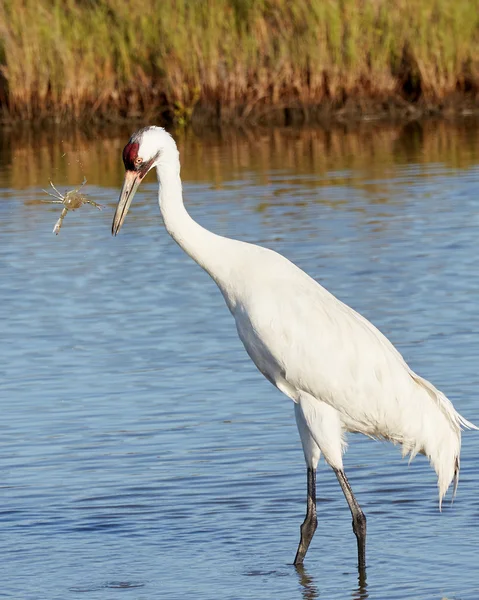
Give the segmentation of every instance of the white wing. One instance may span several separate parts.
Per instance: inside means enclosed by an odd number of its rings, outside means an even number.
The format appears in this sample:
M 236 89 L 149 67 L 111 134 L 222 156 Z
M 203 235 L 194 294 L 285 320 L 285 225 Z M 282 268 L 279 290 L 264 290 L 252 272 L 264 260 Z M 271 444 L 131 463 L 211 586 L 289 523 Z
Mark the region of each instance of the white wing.
M 304 391 L 339 411 L 344 429 L 402 444 L 403 454 L 423 452 L 431 459 L 437 471 L 446 456 L 458 456 L 460 447 L 460 426 L 476 428 L 457 412 L 445 395 L 410 369 L 401 355 L 383 334 L 366 319 L 340 301 L 292 263 L 277 253 L 261 248 L 238 270 L 234 291 L 235 296 L 233 312 L 239 333 L 247 351 L 261 372 L 280 389 L 295 400 Z M 444 481 L 452 475 L 453 466 L 449 465 Z

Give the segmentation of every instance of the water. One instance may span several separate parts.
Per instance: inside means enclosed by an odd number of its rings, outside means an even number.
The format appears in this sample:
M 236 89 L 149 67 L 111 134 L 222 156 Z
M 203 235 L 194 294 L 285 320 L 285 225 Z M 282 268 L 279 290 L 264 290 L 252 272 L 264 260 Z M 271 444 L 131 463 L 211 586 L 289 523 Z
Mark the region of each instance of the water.
M 395 447 L 352 435 L 345 463 L 349 479 L 369 519 L 367 583 L 358 584 L 355 543 L 349 513 L 333 473 L 322 462 L 318 472 L 319 527 L 301 573 L 291 565 L 305 508 L 305 471 L 291 403 L 255 371 L 236 336 L 234 324 L 215 285 L 170 239 L 159 222 L 154 175 L 143 184 L 118 239 L 110 237 L 110 226 L 122 179 L 121 151 L 129 132 L 3 133 L 0 144 L 0 210 L 1 388 L 1 597 L 21 599 L 109 598 L 282 599 L 477 599 L 479 595 L 478 434 L 464 434 L 461 479 L 456 503 L 438 513 L 435 475 L 421 456 L 408 467 Z M 400 128 L 367 128 L 356 131 L 266 131 L 179 138 L 187 203 L 192 215 L 215 232 L 267 245 L 287 255 L 343 300 L 367 316 L 393 340 L 413 368 L 446 392 L 463 415 L 479 424 L 479 234 L 479 130 L 467 123 L 458 128 L 432 123 Z M 101 213 L 88 206 L 68 214 L 58 237 L 51 232 L 61 209 L 41 202 L 50 177 L 61 190 L 75 188 L 86 175 L 89 196 L 108 207 Z

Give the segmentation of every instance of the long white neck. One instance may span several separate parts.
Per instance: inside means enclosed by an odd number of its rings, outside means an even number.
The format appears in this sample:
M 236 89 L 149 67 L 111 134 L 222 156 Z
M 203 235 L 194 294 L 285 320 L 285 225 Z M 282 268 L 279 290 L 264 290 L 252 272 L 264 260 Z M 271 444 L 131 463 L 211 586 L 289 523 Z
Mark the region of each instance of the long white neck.
M 159 201 L 160 209 L 167 231 L 185 252 L 203 268 L 216 282 L 223 289 L 228 279 L 228 273 L 233 266 L 235 246 L 238 242 L 215 234 L 202 227 L 189 215 L 183 203 L 182 186 L 180 175 L 180 167 L 179 160 L 175 159 L 160 164 L 156 166 L 158 180 L 160 185 L 159 192 Z

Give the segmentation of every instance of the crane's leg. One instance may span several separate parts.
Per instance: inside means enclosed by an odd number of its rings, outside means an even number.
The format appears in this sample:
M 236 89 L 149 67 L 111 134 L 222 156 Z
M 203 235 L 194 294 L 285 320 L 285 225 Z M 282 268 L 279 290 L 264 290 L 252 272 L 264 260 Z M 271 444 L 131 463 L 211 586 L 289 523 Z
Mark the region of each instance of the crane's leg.
M 316 494 L 316 468 L 307 467 L 307 510 L 305 519 L 300 528 L 300 541 L 294 561 L 294 565 L 302 565 L 307 551 L 317 527 Z
M 352 516 L 352 527 L 357 539 L 358 555 L 358 567 L 360 572 L 364 571 L 366 567 L 366 518 L 361 508 L 354 495 L 351 487 L 345 474 L 343 469 L 337 469 L 333 467 L 335 473 L 349 506 Z
M 308 427 L 305 416 L 300 404 L 295 404 L 295 414 L 298 430 L 300 434 L 304 454 L 307 467 L 307 507 L 306 516 L 300 528 L 300 541 L 294 561 L 294 565 L 302 565 L 306 554 L 317 527 L 316 496 L 316 469 L 320 455 L 320 451 Z
M 325 460 L 333 468 L 349 506 L 353 519 L 352 523 L 358 546 L 358 565 L 360 577 L 365 576 L 366 558 L 365 548 L 366 544 L 366 519 L 355 497 L 344 472 L 342 457 L 345 445 L 343 438 L 344 431 L 339 413 L 332 407 L 315 398 L 306 392 L 301 392 L 298 401 L 295 405 L 295 413 L 308 469 L 308 507 L 306 518 L 301 528 L 301 540 L 294 564 L 301 564 L 316 527 L 315 469 L 319 459 L 320 451 L 324 456 Z M 309 469 L 313 468 L 310 475 Z

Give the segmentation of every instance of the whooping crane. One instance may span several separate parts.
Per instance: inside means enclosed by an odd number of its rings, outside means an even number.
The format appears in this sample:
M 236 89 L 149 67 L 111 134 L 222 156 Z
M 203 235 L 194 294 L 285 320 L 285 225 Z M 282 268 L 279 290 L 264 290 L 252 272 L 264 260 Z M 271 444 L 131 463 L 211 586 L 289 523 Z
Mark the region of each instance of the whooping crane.
M 336 475 L 351 512 L 353 529 L 357 539 L 359 570 L 365 570 L 366 518 L 353 493 L 344 471 L 342 458 L 346 432 L 360 433 L 401 445 L 403 455 L 425 454 L 438 475 L 439 504 L 454 479 L 454 493 L 458 481 L 461 438 L 461 427 L 478 429 L 457 412 L 445 395 L 410 369 L 401 355 L 383 334 L 366 319 L 336 298 L 313 279 L 283 256 L 267 248 L 217 235 L 205 229 L 190 217 L 183 203 L 179 153 L 173 139 L 163 128 L 151 126 L 136 132 L 122 151 L 126 174 L 112 226 L 114 236 L 120 230 L 138 186 L 151 168 L 156 167 L 159 184 L 159 205 L 167 231 L 186 253 L 202 267 L 216 282 L 235 321 L 238 334 L 248 354 L 263 375 L 294 402 L 295 415 L 307 467 L 307 513 L 300 529 L 300 541 L 293 564 L 302 564 L 317 526 L 316 501 L 316 470 L 321 453 Z

